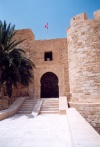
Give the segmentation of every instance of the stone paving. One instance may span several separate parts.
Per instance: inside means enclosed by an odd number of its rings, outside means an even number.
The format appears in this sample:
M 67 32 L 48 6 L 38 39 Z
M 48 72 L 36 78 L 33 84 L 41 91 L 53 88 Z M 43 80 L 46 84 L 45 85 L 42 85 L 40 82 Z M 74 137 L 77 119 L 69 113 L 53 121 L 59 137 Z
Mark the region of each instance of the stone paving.
M 71 140 L 67 119 L 66 115 L 52 114 L 48 114 L 40 115 L 34 118 L 31 114 L 26 115 L 22 115 L 18 114 L 14 116 L 9 118 L 2 121 L 0 121 L 0 147 L 71 147 L 73 146 Z

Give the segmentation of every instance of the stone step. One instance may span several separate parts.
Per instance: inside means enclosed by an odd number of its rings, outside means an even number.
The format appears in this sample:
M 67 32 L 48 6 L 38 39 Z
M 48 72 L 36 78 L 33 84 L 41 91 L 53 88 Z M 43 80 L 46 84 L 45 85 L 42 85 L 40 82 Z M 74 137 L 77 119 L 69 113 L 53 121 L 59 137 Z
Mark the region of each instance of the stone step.
M 20 108 L 18 112 L 20 114 L 31 114 L 38 99 L 36 100 L 37 99 L 33 100 L 35 99 L 27 99 L 29 100 L 25 100 L 25 101 Z
M 20 107 L 25 109 L 26 108 L 32 108 L 36 105 L 33 105 L 28 107 L 23 105 L 23 106 Z
M 35 102 L 26 102 L 23 104 L 33 104 L 37 102 Z
M 47 109 L 41 108 L 41 111 L 59 111 L 59 109 Z
M 51 103 L 53 104 L 48 103 L 44 103 L 41 105 L 52 105 L 50 106 L 55 105 L 59 106 L 59 104 L 55 104 Z
M 43 101 L 43 103 L 55 103 L 55 104 L 60 102 L 56 101 L 58 102 L 48 101 Z
M 59 114 L 59 103 L 58 99 L 54 100 L 56 99 L 43 99 L 42 108 L 41 106 L 40 114 Z
M 21 105 L 24 106 L 32 106 L 36 104 L 36 103 L 27 104 L 29 103 Z
M 40 114 L 59 114 L 59 111 L 40 111 Z
M 26 102 L 30 103 L 33 102 L 31 103 L 38 101 L 36 100 L 25 100 L 24 104 L 25 103 L 28 103 Z
M 60 104 L 58 102 L 56 103 L 51 102 L 53 103 L 50 102 L 43 102 L 43 104 L 52 104 L 50 105 L 55 104 Z
M 58 104 L 60 103 L 55 103 L 51 102 L 53 103 L 49 102 L 43 102 L 43 104 L 52 104 L 50 105 L 54 104 Z
M 25 107 L 31 107 L 35 105 L 36 104 L 23 104 L 22 107 L 24 106 Z
M 25 101 L 25 103 L 34 103 L 38 101 L 36 101 Z
M 41 110 L 42 108 L 47 109 L 60 109 L 57 107 L 49 107 L 51 106 L 47 107 L 44 107 L 42 106 Z
M 42 104 L 42 106 L 46 107 L 50 106 L 53 107 L 57 106 L 58 107 L 60 106 L 57 104 L 51 104 L 53 105 L 47 104 Z
M 42 105 L 42 107 L 53 107 L 51 108 L 55 107 L 59 107 L 59 105 Z
M 57 104 L 53 105 L 47 104 L 49 105 L 45 104 L 42 104 L 42 106 L 47 107 L 51 106 L 49 107 L 55 107 L 55 106 L 59 107 L 59 105 L 55 105 Z
M 57 101 L 58 102 L 49 101 L 44 102 L 46 101 L 44 101 L 42 102 L 49 103 L 60 103 Z
M 34 106 L 35 104 L 36 103 L 32 104 L 25 104 L 21 105 L 26 107 L 27 106 Z
M 29 96 L 26 96 L 26 100 L 30 99 L 29 98 Z
M 58 101 L 50 101 L 46 100 L 45 103 L 58 103 Z
M 46 108 L 42 107 L 41 110 L 44 110 L 42 109 L 47 110 L 57 110 L 55 109 L 59 110 L 59 108 L 57 107 L 52 108 L 50 107 Z
M 18 114 L 31 114 L 31 111 L 18 111 Z
M 33 107 L 29 108 L 31 107 L 21 107 L 20 110 L 31 110 L 35 108 Z

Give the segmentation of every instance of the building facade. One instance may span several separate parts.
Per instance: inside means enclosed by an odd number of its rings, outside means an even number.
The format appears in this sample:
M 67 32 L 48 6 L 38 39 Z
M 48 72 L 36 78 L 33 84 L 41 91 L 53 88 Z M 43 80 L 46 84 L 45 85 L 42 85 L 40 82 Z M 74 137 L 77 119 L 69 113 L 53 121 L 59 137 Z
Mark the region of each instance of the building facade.
M 67 30 L 67 38 L 56 39 L 46 40 L 35 40 L 35 37 L 31 30 L 32 29 L 28 29 L 18 30 L 15 37 L 17 40 L 26 39 L 26 40 L 18 46 L 26 51 L 27 57 L 31 59 L 35 63 L 36 67 L 33 72 L 34 76 L 33 83 L 32 82 L 28 88 L 24 87 L 14 90 L 13 95 L 16 96 L 25 95 L 29 95 L 30 98 L 34 98 L 53 97 L 66 96 L 69 102 L 71 107 L 75 107 L 86 119 L 99 133 L 100 131 L 100 10 L 97 10 L 94 14 L 94 18 L 90 20 L 86 17 L 88 16 L 84 13 L 80 14 L 72 18 L 70 22 L 70 26 Z

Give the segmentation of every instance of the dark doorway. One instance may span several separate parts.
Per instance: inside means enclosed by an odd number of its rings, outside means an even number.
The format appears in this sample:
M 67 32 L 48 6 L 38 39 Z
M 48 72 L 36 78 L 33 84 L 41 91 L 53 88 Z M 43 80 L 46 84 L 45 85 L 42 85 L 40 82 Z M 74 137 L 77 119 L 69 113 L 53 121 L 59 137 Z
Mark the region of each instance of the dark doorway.
M 44 74 L 43 75 L 41 78 L 41 98 L 54 98 L 59 97 L 59 91 L 58 82 L 58 78 L 55 74 L 51 72 L 48 72 Z

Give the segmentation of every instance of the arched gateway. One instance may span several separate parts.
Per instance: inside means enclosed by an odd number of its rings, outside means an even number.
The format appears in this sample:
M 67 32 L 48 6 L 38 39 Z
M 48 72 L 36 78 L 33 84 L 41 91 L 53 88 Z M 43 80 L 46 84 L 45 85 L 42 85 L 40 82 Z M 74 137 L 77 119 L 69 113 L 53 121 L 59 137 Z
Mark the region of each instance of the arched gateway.
M 55 74 L 51 72 L 46 72 L 48 73 L 43 74 L 41 78 L 41 98 L 54 98 L 59 97 L 59 91 L 58 82 L 58 78 Z

